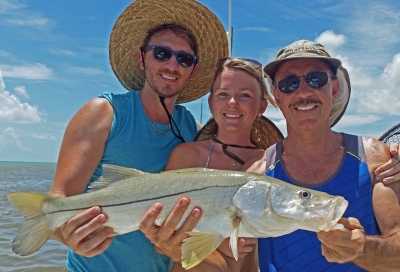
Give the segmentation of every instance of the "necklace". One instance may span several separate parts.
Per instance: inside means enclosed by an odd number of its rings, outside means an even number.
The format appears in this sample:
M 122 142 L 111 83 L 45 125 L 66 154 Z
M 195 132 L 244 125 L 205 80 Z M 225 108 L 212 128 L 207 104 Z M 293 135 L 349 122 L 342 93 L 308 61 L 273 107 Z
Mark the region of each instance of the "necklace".
M 235 166 L 237 161 L 239 163 L 242 165 L 246 162 L 233 153 L 227 150 L 228 145 L 230 147 L 252 149 L 254 158 L 256 156 L 254 150 L 259 148 L 252 146 L 243 146 L 231 144 L 226 144 L 222 142 L 215 138 L 214 137 L 213 141 L 222 145 L 223 153 L 234 160 L 233 165 Z
M 159 136 L 163 136 L 167 134 L 171 128 L 171 122 L 169 122 L 169 124 L 166 130 L 162 132 L 158 131 L 154 124 L 147 115 L 146 111 L 145 110 L 143 106 L 143 109 L 153 129 L 156 133 Z M 175 108 L 173 108 L 171 116 L 173 115 L 174 109 Z
M 156 133 L 159 136 L 163 136 L 167 134 L 171 128 L 171 124 L 169 124 L 166 130 L 162 132 L 159 132 L 152 121 L 149 119 L 151 125 L 153 129 Z

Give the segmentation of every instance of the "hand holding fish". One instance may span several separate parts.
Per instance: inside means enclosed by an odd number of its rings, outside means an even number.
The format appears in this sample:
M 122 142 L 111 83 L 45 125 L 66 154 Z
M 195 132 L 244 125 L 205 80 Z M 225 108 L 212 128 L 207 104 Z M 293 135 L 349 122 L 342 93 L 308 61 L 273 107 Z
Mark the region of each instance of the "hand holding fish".
M 392 157 L 389 161 L 379 167 L 374 171 L 375 177 L 377 181 L 381 181 L 385 184 L 389 184 L 396 181 L 400 179 L 400 145 L 396 143 L 392 143 L 390 146 L 390 153 Z
M 257 238 L 245 238 L 239 237 L 238 240 L 238 256 L 239 258 L 243 258 L 247 256 L 250 252 L 252 252 L 257 242 Z M 228 257 L 233 258 L 234 258 L 232 251 L 229 244 L 231 239 L 227 238 L 226 238 L 217 249 L 218 251 Z
M 71 248 L 77 254 L 87 257 L 92 257 L 103 253 L 110 245 L 113 239 L 112 237 L 109 237 L 112 232 L 111 228 L 102 226 L 108 221 L 106 215 L 102 214 L 100 207 L 93 207 L 79 214 L 72 218 L 60 227 L 59 230 L 62 236 L 62 242 Z
M 190 199 L 184 197 L 179 200 L 175 207 L 161 226 L 155 225 L 155 221 L 162 210 L 162 205 L 159 203 L 154 204 L 146 213 L 139 224 L 139 228 L 151 242 L 154 246 L 156 251 L 159 253 L 167 256 L 175 262 L 181 262 L 181 249 L 183 240 L 189 236 L 187 233 L 193 230 L 193 229 L 201 218 L 201 211 L 199 208 L 195 208 L 184 222 L 181 227 L 177 229 L 177 227 L 183 216 L 190 202 Z
M 364 249 L 366 241 L 366 236 L 363 228 L 360 223 L 358 219 L 349 217 L 351 218 L 342 218 L 337 222 L 344 225 L 349 231 L 332 230 L 328 232 L 322 231 L 318 232 L 317 235 L 318 239 L 321 241 L 322 253 L 328 262 L 344 263 L 352 261 L 360 255 Z

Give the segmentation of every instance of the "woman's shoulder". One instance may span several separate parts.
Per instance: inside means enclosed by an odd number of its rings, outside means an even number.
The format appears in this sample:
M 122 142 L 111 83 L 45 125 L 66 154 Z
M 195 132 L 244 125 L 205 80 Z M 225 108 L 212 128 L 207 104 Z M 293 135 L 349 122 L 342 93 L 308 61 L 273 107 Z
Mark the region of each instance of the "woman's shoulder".
M 211 145 L 211 140 L 196 142 L 187 142 L 179 145 L 174 148 L 169 158 L 166 169 L 168 170 L 173 169 L 187 168 L 196 167 L 204 167 L 206 163 Z
M 198 154 L 205 150 L 207 150 L 210 148 L 211 144 L 211 140 L 205 140 L 207 141 L 202 141 L 188 142 L 180 144 L 174 148 L 173 152 L 177 152 L 182 153 L 182 152 L 187 153 L 185 152 L 191 153 Z M 184 155 L 186 154 L 181 154 Z

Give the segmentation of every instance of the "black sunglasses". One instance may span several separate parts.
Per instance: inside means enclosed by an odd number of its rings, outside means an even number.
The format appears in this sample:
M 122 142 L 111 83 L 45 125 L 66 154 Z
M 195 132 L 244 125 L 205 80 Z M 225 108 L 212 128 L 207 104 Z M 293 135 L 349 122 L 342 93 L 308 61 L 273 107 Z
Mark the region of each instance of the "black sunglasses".
M 193 65 L 197 61 L 197 57 L 195 55 L 185 52 L 176 52 L 170 49 L 166 48 L 162 46 L 154 45 L 149 45 L 144 48 L 142 46 L 141 49 L 143 52 L 147 52 L 148 50 L 152 50 L 154 58 L 160 61 L 168 61 L 174 54 L 176 57 L 176 61 L 181 65 L 184 67 L 189 67 Z
M 301 79 L 304 78 L 305 81 L 308 86 L 312 88 L 318 88 L 322 87 L 327 84 L 329 74 L 325 72 L 312 72 L 304 76 L 290 76 L 279 81 L 277 86 L 282 93 L 291 93 L 295 91 L 299 88 Z M 334 78 L 333 76 L 332 79 Z
M 262 65 L 261 63 L 255 60 L 246 58 L 234 58 L 230 57 L 228 58 L 224 58 L 219 61 L 219 66 L 222 66 L 227 64 L 231 61 L 237 59 L 242 60 L 246 65 L 250 66 L 255 69 L 259 69 Z

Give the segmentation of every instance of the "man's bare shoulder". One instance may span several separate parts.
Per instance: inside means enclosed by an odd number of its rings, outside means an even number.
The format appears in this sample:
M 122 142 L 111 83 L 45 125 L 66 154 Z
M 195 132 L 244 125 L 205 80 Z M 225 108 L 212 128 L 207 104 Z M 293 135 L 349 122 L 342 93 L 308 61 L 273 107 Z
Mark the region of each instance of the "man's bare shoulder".
M 374 170 L 379 166 L 386 162 L 390 159 L 390 156 L 389 147 L 380 141 L 377 140 L 373 138 L 363 138 L 364 150 L 365 150 L 366 158 L 368 166 L 372 171 Z

